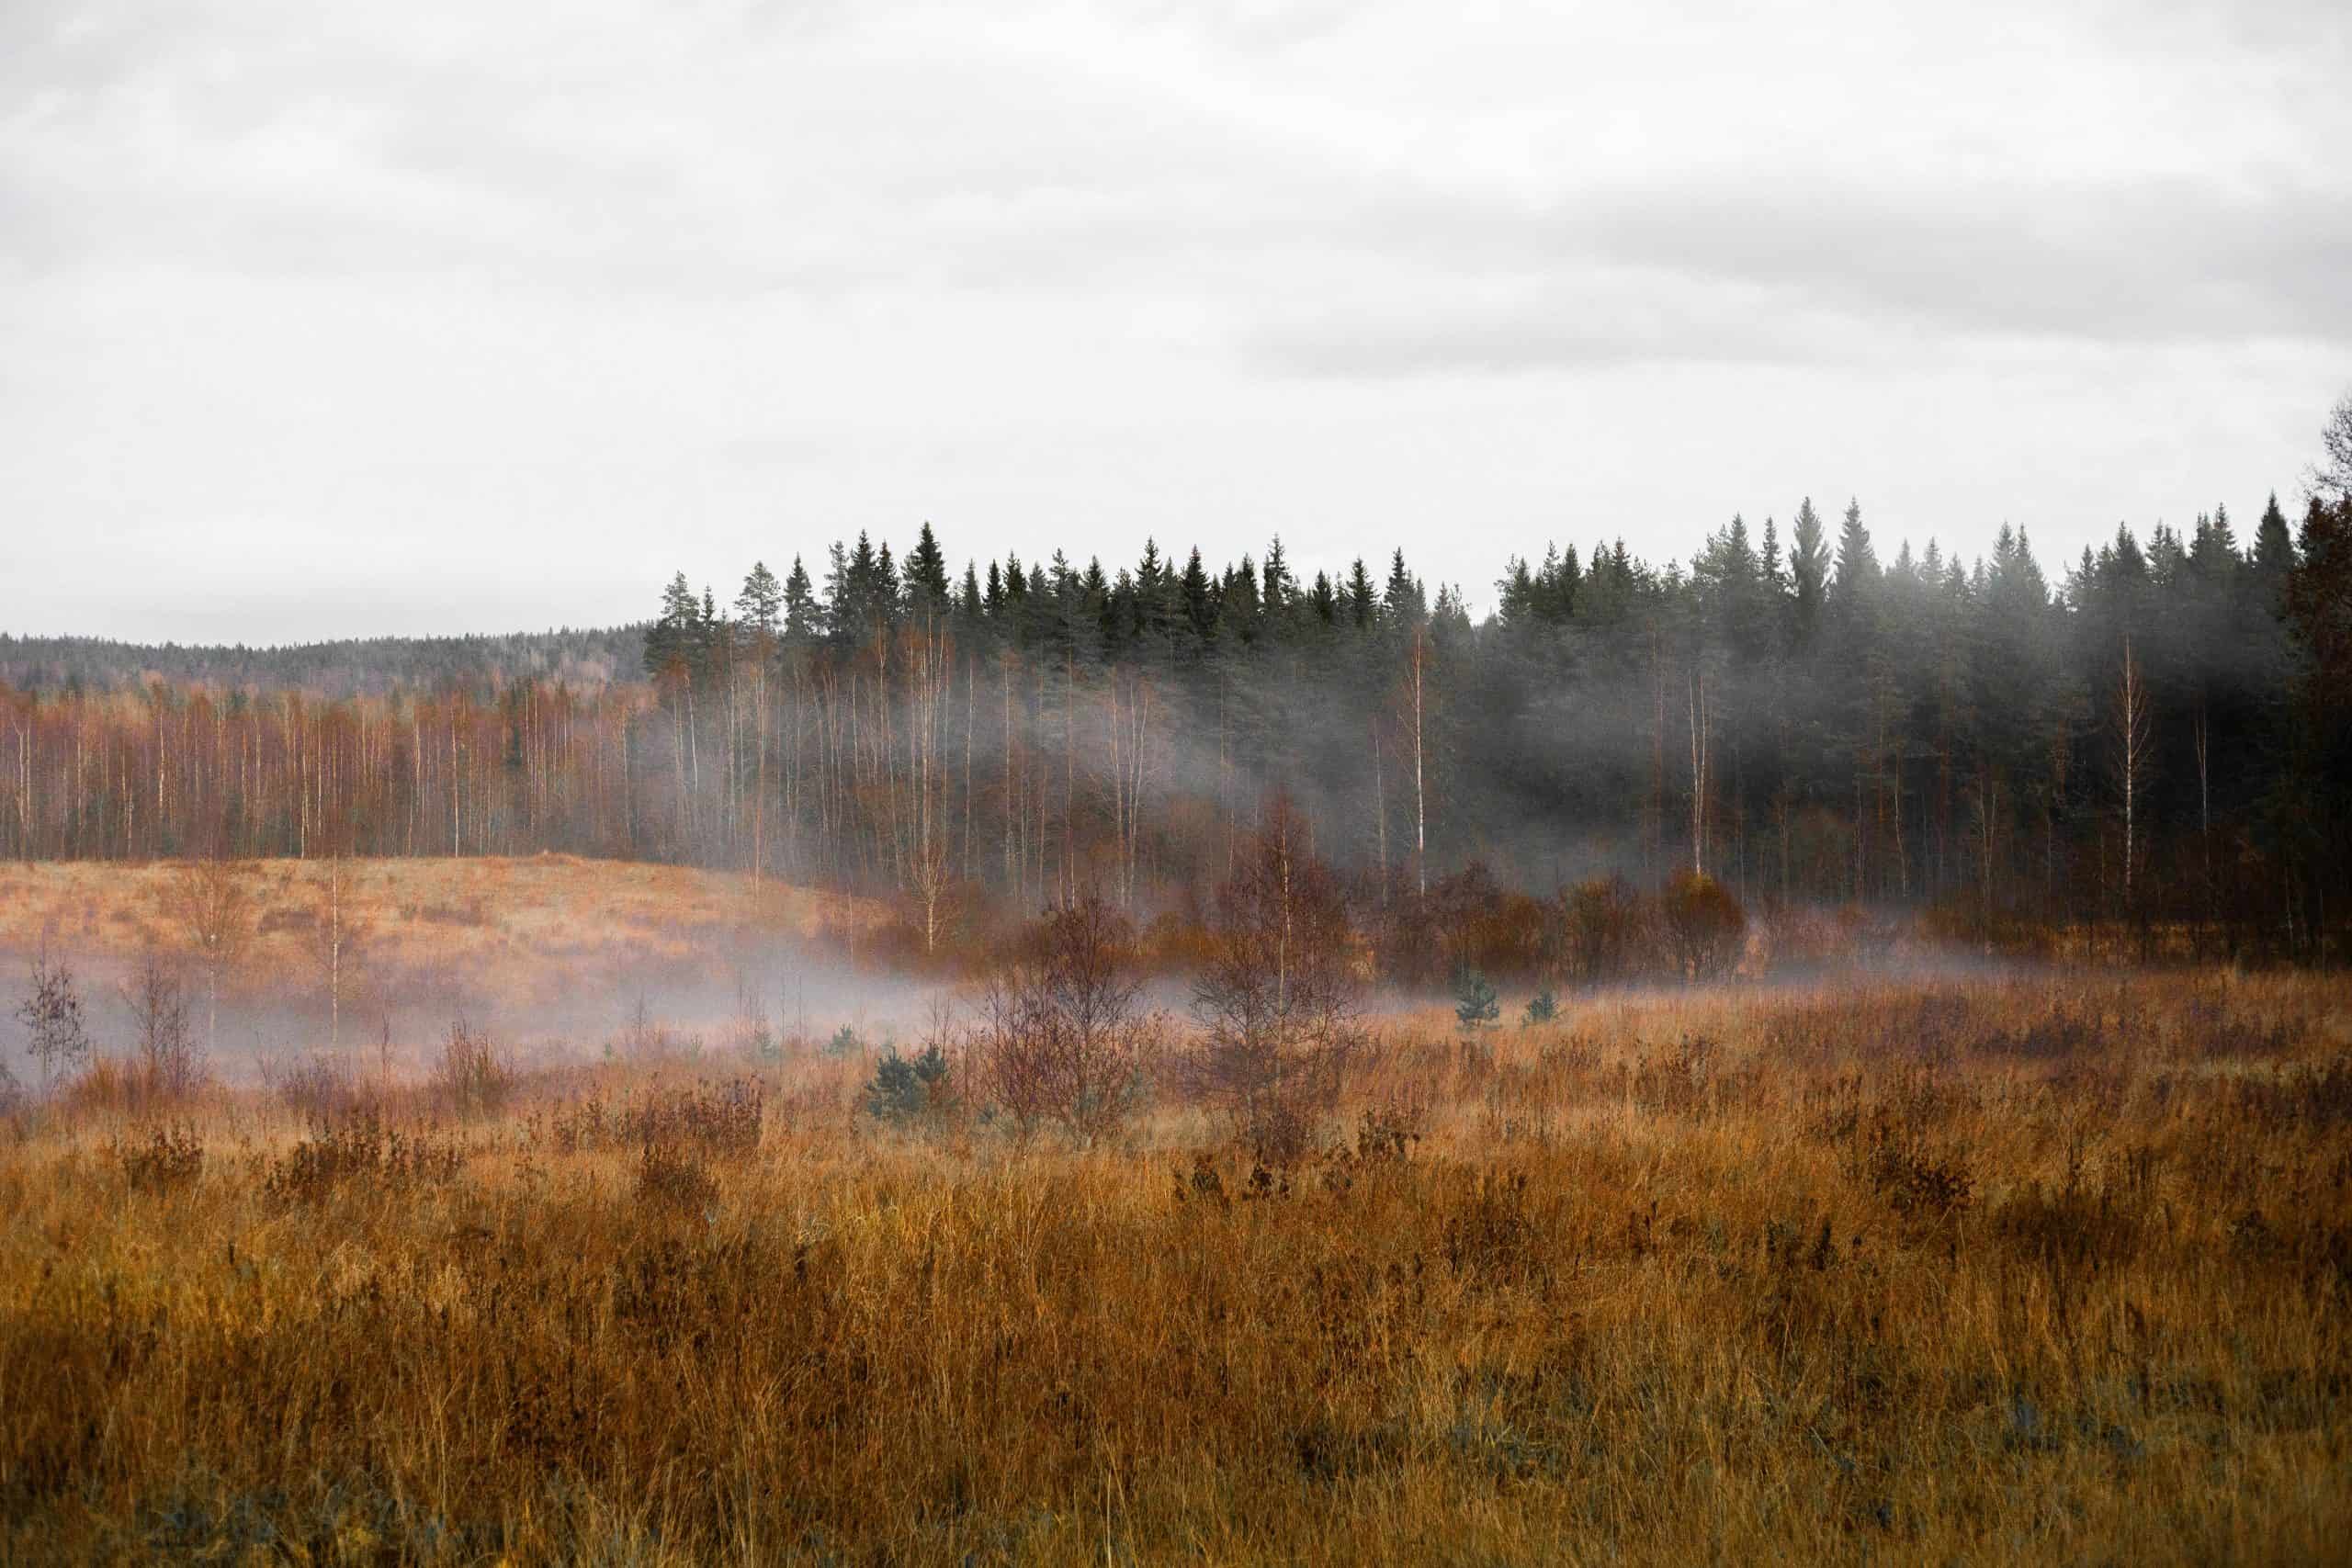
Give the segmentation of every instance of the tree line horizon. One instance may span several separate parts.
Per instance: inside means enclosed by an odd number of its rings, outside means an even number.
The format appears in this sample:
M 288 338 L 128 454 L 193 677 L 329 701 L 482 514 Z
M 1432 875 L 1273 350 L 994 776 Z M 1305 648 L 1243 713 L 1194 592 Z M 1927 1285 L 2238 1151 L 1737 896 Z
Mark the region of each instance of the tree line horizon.
M 958 574 L 928 522 L 901 557 L 865 534 L 778 574 L 756 561 L 729 599 L 673 575 L 644 626 L 503 637 L 396 639 L 297 649 L 150 649 L 91 639 L 0 637 L 0 852 L 13 858 L 571 852 L 695 863 L 899 897 L 929 942 L 988 905 L 1034 908 L 1100 888 L 1132 912 L 1199 911 L 1245 833 L 1280 795 L 1368 911 L 1495 886 L 1544 896 L 1596 877 L 1706 876 L 1750 901 L 1919 906 L 1979 931 L 2093 923 L 2190 928 L 2244 957 L 2340 958 L 2352 895 L 2346 720 L 2352 501 L 2314 495 L 2294 525 L 2273 497 L 2244 542 L 2225 508 L 2142 537 L 2127 525 L 2050 580 L 2022 529 L 2002 525 L 1984 557 L 1879 549 L 1858 502 L 1833 527 L 1805 501 L 1782 536 L 1735 515 L 1688 560 L 1653 566 L 1615 543 L 1508 557 L 1483 622 L 1450 586 L 1430 593 L 1404 554 L 1300 581 L 1280 543 L 1213 570 L 1194 547 L 1180 564 L 1151 541 L 1133 566 L 969 558 Z

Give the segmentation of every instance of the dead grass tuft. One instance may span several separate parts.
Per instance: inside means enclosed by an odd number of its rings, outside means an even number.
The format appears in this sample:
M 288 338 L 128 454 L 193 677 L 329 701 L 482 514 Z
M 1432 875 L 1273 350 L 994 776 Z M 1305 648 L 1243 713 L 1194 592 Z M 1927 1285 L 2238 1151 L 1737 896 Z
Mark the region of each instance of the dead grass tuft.
M 379 1195 L 455 1179 L 464 1161 L 463 1152 L 453 1143 L 430 1134 L 390 1126 L 373 1110 L 363 1110 L 314 1125 L 282 1155 L 266 1164 L 261 1184 L 261 1193 L 275 1203 L 322 1203 L 354 1191 Z
M 108 1154 L 121 1170 L 131 1191 L 156 1194 L 174 1192 L 193 1186 L 201 1174 L 205 1157 L 204 1143 L 191 1127 L 176 1123 L 166 1126 L 152 1126 L 135 1136 L 119 1137 L 108 1144 Z

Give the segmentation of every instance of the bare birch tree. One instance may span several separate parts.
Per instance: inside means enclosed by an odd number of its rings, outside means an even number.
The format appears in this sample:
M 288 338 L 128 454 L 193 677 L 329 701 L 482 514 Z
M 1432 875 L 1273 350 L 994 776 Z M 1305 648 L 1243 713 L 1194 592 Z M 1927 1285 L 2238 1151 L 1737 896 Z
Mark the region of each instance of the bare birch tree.
M 1134 929 L 1125 917 L 1100 894 L 1092 891 L 1048 909 L 1034 928 L 1016 960 L 989 977 L 970 1046 L 979 1083 L 1023 1132 L 1051 1121 L 1080 1143 L 1093 1143 L 1114 1132 L 1136 1103 L 1138 1077 L 1159 1035 L 1159 1019 L 1140 1010 L 1141 983 L 1134 970 Z
M 331 1049 L 340 1049 L 340 1021 L 346 1007 L 356 999 L 364 982 L 368 925 L 353 905 L 351 874 L 346 856 L 337 852 L 327 858 L 325 885 L 314 902 L 311 948 L 318 983 L 329 1013 Z
M 133 1082 L 140 1100 L 148 1104 L 174 1104 L 185 1099 L 201 1086 L 205 1074 L 204 1059 L 193 1042 L 184 986 L 178 968 L 162 954 L 150 952 L 122 991 L 137 1029 Z
M 92 1053 L 92 1042 L 85 1024 L 84 1008 L 73 971 L 63 961 L 51 959 L 45 943 L 32 963 L 29 991 L 15 1013 L 29 1035 L 29 1049 L 40 1069 L 41 1089 L 45 1096 L 59 1074 L 86 1063 Z
M 243 963 L 254 931 L 255 913 L 246 868 L 236 862 L 216 858 L 194 863 L 179 871 L 166 894 L 166 903 L 205 981 L 208 1049 L 217 1053 L 219 1004 L 223 983 Z
M 1283 798 L 1277 797 L 1269 807 L 1264 827 L 1240 850 L 1234 873 L 1218 891 L 1211 953 L 1195 984 L 1194 1008 L 1204 1035 L 1184 1067 L 1193 1091 L 1224 1111 L 1261 1159 L 1285 1159 L 1303 1150 L 1316 1118 L 1333 1103 L 1344 1071 L 1366 1038 L 1355 1013 L 1360 988 L 1344 905 L 1332 874 L 1307 851 L 1306 826 Z

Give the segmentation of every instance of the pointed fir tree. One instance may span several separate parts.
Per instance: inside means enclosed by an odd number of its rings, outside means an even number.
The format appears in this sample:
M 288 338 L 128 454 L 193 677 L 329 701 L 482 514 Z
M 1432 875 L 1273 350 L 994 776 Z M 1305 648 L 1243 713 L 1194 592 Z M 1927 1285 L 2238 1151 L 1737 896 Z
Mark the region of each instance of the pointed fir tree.
M 822 609 L 814 593 L 810 577 L 801 558 L 797 553 L 784 584 L 783 607 L 785 634 L 791 641 L 803 642 L 819 635 L 822 627 Z
M 649 676 L 675 678 L 689 675 L 697 662 L 696 645 L 700 628 L 700 606 L 683 571 L 678 571 L 663 590 L 661 612 L 645 636 L 644 666 Z
M 1204 642 L 1214 635 L 1216 611 L 1210 584 L 1198 547 L 1194 546 L 1190 552 L 1180 586 L 1180 594 L 1184 620 L 1196 644 Z
M 1880 582 L 1883 573 L 1868 528 L 1864 525 L 1858 502 L 1849 502 L 1844 519 L 1836 556 L 1836 574 L 1831 586 L 1831 600 L 1849 615 L 1859 610 Z
M 1337 595 L 1328 572 L 1318 570 L 1308 595 L 1308 603 L 1314 622 L 1319 627 L 1328 628 L 1335 624 L 1338 612 Z
M 1794 644 L 1801 648 L 1810 647 L 1817 636 L 1826 598 L 1829 558 L 1822 525 L 1808 496 L 1803 501 L 1793 520 L 1790 564 Z
M 1408 571 L 1403 550 L 1399 547 L 1394 552 L 1383 600 L 1384 617 L 1392 626 L 1408 627 L 1425 620 L 1428 615 L 1427 599 L 1420 581 Z
M 1379 599 L 1372 581 L 1365 560 L 1359 555 L 1352 562 L 1345 592 L 1351 619 L 1359 630 L 1368 630 L 1376 623 L 1380 610 Z
M 783 587 L 763 561 L 755 561 L 735 602 L 736 618 L 748 633 L 764 642 L 772 642 L 781 630 L 784 596 Z
M 949 581 L 944 553 L 928 519 L 922 524 L 916 544 L 906 557 L 903 573 L 905 601 L 910 610 L 919 613 L 928 610 L 935 614 L 945 611 L 950 602 Z
M 2295 553 L 2290 528 L 2274 491 L 2258 524 L 2251 561 L 2251 579 L 2258 589 L 2262 607 L 2276 615 L 2283 604 L 2286 589 L 2295 565 Z

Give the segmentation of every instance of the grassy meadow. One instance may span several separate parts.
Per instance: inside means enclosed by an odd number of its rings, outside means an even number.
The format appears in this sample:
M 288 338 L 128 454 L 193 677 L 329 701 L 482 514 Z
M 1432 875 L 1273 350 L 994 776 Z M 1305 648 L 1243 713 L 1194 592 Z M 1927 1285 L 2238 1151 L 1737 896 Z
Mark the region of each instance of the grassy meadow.
M 1500 1027 L 1465 1046 L 1445 1011 L 1387 1017 L 1311 1151 L 1269 1167 L 1209 1116 L 1164 1092 L 1094 1147 L 1011 1132 L 954 1101 L 890 1121 L 867 1111 L 871 1055 L 795 1053 L 759 1066 L 644 1057 L 500 1082 L 479 1098 L 414 1081 L 323 1104 L 223 1089 L 171 1110 L 20 1112 L 0 1145 L 0 1560 L 21 1561 L 807 1562 L 2310 1562 L 2342 1557 L 2352 1536 L 2352 1016 L 2333 979 L 2169 976 L 1662 993 L 1568 1005 L 1552 1024 Z
M 336 876 L 352 947 L 371 992 L 445 992 L 457 986 L 517 1009 L 557 1001 L 584 969 L 648 973 L 717 970 L 716 959 L 745 942 L 826 936 L 850 942 L 875 919 L 871 903 L 850 897 L 694 867 L 542 854 L 520 857 L 285 859 L 243 863 L 239 868 L 253 927 L 241 964 L 245 979 L 306 997 L 322 982 L 316 946 Z M 173 900 L 187 863 L 0 862 L 0 955 L 30 954 L 44 942 L 85 963 L 118 966 L 153 948 L 186 948 L 189 938 Z M 19 976 L 0 971 L 0 996 Z

